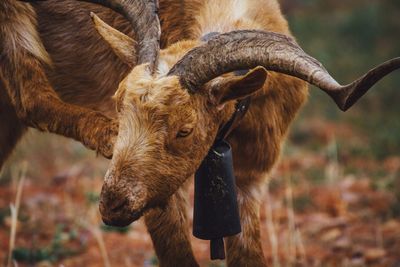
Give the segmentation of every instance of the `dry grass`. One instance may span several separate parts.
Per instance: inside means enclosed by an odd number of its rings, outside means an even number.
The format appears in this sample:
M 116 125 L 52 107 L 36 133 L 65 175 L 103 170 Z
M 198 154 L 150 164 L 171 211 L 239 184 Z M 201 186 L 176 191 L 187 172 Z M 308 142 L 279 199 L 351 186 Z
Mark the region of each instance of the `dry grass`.
M 22 194 L 22 192 L 25 180 L 27 169 L 27 162 L 23 162 L 19 171 L 19 175 L 15 175 L 13 180 L 17 180 L 17 188 L 15 202 L 10 204 L 11 216 L 11 225 L 10 234 L 9 247 L 7 263 L 6 267 L 11 267 L 13 262 L 12 258 L 13 259 L 12 255 L 15 245 L 16 236 L 18 223 L 18 215 L 21 202 Z M 17 265 L 15 261 L 14 263 L 15 267 Z
M 275 227 L 271 204 L 271 198 L 269 189 L 268 187 L 265 194 L 266 196 L 266 212 L 267 216 L 266 223 L 268 234 L 269 240 L 271 247 L 272 254 L 273 264 L 274 267 L 280 267 L 279 255 L 279 251 L 278 247 L 279 247 L 276 228 Z
M 103 266 L 106 267 L 111 267 L 111 265 L 109 257 L 104 240 L 103 234 L 101 230 L 99 229 L 98 225 L 100 225 L 100 221 L 97 210 L 96 208 L 92 206 L 89 210 L 88 215 L 89 218 L 85 218 L 82 223 L 85 228 L 94 236 L 99 248 L 100 253 L 103 260 Z

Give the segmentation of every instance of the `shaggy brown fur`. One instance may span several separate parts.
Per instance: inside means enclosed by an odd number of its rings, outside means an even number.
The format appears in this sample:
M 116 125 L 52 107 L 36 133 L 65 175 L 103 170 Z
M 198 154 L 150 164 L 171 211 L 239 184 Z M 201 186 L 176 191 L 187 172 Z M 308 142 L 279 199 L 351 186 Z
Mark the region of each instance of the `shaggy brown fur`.
M 1 95 L 8 95 L 8 98 L 3 98 L 3 107 L 10 107 L 1 111 L 4 118 L 1 123 L 5 124 L 3 130 L 12 127 L 7 124 L 12 120 L 15 125 L 19 124 L 59 134 L 79 140 L 88 147 L 97 151 L 107 157 L 112 157 L 112 140 L 117 132 L 117 124 L 107 117 L 99 112 L 63 102 L 60 98 L 61 94 L 57 95 L 48 79 L 52 75 L 46 75 L 44 69 L 52 70 L 58 64 L 60 59 L 55 57 L 51 60 L 43 46 L 36 29 L 36 16 L 34 10 L 27 4 L 11 0 L 5 0 L 0 3 L 0 38 L 1 42 L 0 59 L 1 66 L 0 71 L 1 89 Z M 10 151 L 22 134 L 17 132 L 11 136 L 13 140 L 7 140 L 7 134 L 0 143 L 7 143 Z M 4 162 L 10 152 L 5 152 L 1 154 L 0 162 Z M 58 73 L 63 71 L 58 68 Z M 63 90 L 66 95 L 68 90 Z M 79 104 L 78 100 L 73 104 Z M 77 78 L 72 75 L 72 79 Z M 80 98 L 75 95 L 75 99 Z M 63 98 L 68 101 L 68 97 Z

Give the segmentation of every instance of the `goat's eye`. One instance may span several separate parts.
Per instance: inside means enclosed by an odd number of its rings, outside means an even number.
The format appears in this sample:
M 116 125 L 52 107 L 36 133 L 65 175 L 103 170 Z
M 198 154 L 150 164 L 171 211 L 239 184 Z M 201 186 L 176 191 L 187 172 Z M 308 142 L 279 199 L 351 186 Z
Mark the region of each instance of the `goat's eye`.
M 187 137 L 188 136 L 193 132 L 193 128 L 182 128 L 182 129 L 178 131 L 180 132 L 178 132 L 176 137 L 179 138 Z

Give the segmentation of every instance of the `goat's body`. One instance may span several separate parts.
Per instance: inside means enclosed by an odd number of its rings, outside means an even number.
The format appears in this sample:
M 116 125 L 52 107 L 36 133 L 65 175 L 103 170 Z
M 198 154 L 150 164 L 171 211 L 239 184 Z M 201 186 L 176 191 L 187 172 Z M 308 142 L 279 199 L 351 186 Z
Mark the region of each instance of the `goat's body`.
M 37 13 L 40 37 L 52 62 L 50 66 L 42 64 L 51 85 L 63 101 L 85 108 L 97 110 L 113 116 L 115 107 L 111 98 L 119 83 L 129 70 L 112 52 L 94 29 L 88 13 L 92 10 L 112 26 L 130 35 L 129 23 L 113 12 L 97 6 L 73 1 L 48 1 L 33 5 Z M 235 157 L 234 165 L 238 188 L 240 209 L 243 227 L 243 233 L 236 237 L 229 238 L 227 246 L 229 266 L 265 266 L 261 245 L 258 222 L 260 185 L 279 157 L 280 148 L 290 123 L 306 98 L 307 88 L 304 82 L 281 74 L 270 73 L 263 90 L 252 98 L 250 109 L 238 128 L 233 131 L 229 138 Z M 199 40 L 201 36 L 210 32 L 225 32 L 240 29 L 260 29 L 289 34 L 288 26 L 280 11 L 278 3 L 274 0 L 190 0 L 184 1 L 160 0 L 160 16 L 163 28 L 162 45 L 166 47 L 183 39 Z M 178 209 L 182 209 L 182 197 L 180 193 L 174 196 L 170 202 L 171 209 L 165 211 L 152 211 L 145 218 L 162 266 L 196 266 L 190 247 L 185 215 Z M 19 117 L 15 100 L 20 96 L 8 96 L 15 88 L 8 88 L 13 84 L 6 80 L 14 77 L 0 77 L 0 167 L 27 126 L 33 126 L 42 130 L 49 130 L 49 127 L 27 123 Z M 45 61 L 46 53 L 39 49 L 33 54 L 29 47 L 17 46 L 16 51 L 17 64 L 25 56 L 33 57 L 38 61 Z M 26 26 L 28 30 L 35 25 L 34 17 L 30 17 Z M 24 5 L 10 0 L 5 0 L 10 6 Z M 0 34 L 6 35 L 7 26 L 1 25 Z M 178 46 L 170 49 L 178 49 L 177 56 L 183 53 Z M 41 93 L 42 88 L 36 87 L 37 94 Z M 61 134 L 76 138 L 73 134 L 68 135 L 61 131 Z M 158 224 L 161 215 L 163 225 Z M 42 47 L 39 42 L 34 48 Z M 0 9 L 0 17 L 5 12 Z M 34 11 L 24 10 L 26 14 Z M 30 85 L 23 84 L 19 88 Z M 15 75 L 16 71 L 10 74 Z

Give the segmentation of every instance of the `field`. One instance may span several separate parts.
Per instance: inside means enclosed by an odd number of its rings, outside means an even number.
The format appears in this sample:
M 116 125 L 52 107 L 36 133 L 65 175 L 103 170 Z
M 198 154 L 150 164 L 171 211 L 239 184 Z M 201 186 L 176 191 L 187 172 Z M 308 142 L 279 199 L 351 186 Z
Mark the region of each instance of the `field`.
M 280 161 L 271 174 L 270 181 L 265 187 L 261 214 L 263 245 L 268 262 L 274 266 L 400 266 L 400 122 L 399 118 L 400 80 L 398 71 L 383 81 L 352 110 L 345 114 L 338 112 L 332 102 L 313 88 L 308 102 L 293 126 Z M 6 265 L 10 248 L 13 260 L 9 266 L 158 266 L 150 238 L 141 220 L 126 228 L 111 228 L 102 224 L 98 210 L 98 198 L 108 161 L 97 156 L 76 142 L 60 137 L 31 130 L 20 144 L 0 176 L 0 265 Z M 307 52 L 320 59 L 340 81 L 350 81 L 379 62 L 400 55 L 400 19 L 400 2 L 396 0 L 368 1 L 364 0 L 348 1 L 287 0 L 281 2 L 294 33 Z M 201 266 L 224 266 L 223 262 L 209 262 L 208 242 L 193 239 L 195 255 Z

